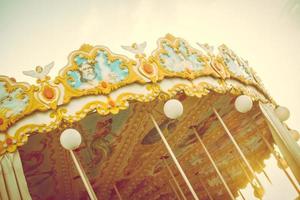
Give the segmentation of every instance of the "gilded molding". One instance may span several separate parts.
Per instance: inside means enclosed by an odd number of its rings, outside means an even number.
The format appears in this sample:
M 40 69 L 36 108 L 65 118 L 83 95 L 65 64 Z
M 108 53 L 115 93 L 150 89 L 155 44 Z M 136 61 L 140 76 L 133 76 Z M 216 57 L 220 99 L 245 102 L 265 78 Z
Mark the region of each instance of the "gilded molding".
M 169 34 L 158 40 L 158 48 L 147 58 L 145 54 L 139 52 L 135 54 L 135 60 L 122 55 L 114 54 L 107 47 L 85 45 L 70 54 L 67 66 L 62 69 L 53 81 L 47 76 L 42 80 L 37 80 L 37 85 L 31 85 L 24 83 L 18 83 L 8 77 L 0 76 L 0 90 L 2 90 L 0 98 L 0 154 L 15 151 L 17 147 L 26 143 L 30 134 L 35 133 L 49 132 L 62 126 L 66 126 L 82 119 L 90 112 L 96 111 L 101 115 L 116 114 L 120 111 L 128 108 L 130 101 L 148 102 L 156 99 L 165 100 L 173 97 L 183 91 L 186 95 L 200 98 L 212 91 L 219 93 L 229 92 L 235 95 L 246 94 L 252 97 L 254 101 L 274 102 L 263 86 L 253 69 L 249 67 L 247 61 L 240 58 L 231 50 L 224 45 L 220 46 L 216 55 L 211 46 L 206 45 L 199 45 L 203 50 L 195 49 L 184 40 Z M 28 117 L 35 112 L 46 112 L 50 111 L 51 122 L 47 124 L 28 124 L 17 129 L 14 134 L 8 134 L 10 127 L 23 118 Z M 76 111 L 74 115 L 68 115 L 68 105 L 73 99 L 96 95 L 105 96 L 107 101 L 99 100 L 88 102 Z M 143 85 L 146 89 L 145 93 L 135 93 L 129 90 L 119 95 L 113 99 L 110 94 L 122 87 L 135 84 Z M 163 90 L 160 85 L 165 79 L 186 79 L 189 83 L 175 83 L 167 91 Z M 200 77 L 210 77 L 219 84 L 217 86 L 205 81 L 196 84 L 192 81 Z M 239 84 L 227 83 L 226 80 L 236 80 Z M 252 87 L 256 92 L 251 91 L 248 87 Z M 138 47 L 132 45 L 133 49 Z

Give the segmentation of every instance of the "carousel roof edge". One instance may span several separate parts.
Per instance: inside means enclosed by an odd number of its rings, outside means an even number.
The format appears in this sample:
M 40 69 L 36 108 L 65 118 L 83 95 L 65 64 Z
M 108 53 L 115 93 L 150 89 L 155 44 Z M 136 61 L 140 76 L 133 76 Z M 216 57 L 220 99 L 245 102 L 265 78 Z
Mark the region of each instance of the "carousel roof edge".
M 18 82 L 13 78 L 5 76 L 0 76 L 0 153 L 14 150 L 26 141 L 29 132 L 46 132 L 58 127 L 60 123 L 67 120 L 71 123 L 80 119 L 87 114 L 87 110 L 96 109 L 99 114 L 105 115 L 111 113 L 115 114 L 128 107 L 128 101 L 133 100 L 145 102 L 164 96 L 170 98 L 180 91 L 184 91 L 189 96 L 201 96 L 211 90 L 219 93 L 230 92 L 234 94 L 248 94 L 255 100 L 267 101 L 276 104 L 264 88 L 260 80 L 254 71 L 245 60 L 237 56 L 234 52 L 224 45 L 219 46 L 217 52 L 207 44 L 197 44 L 200 48 L 195 48 L 182 39 L 168 34 L 158 40 L 158 46 L 148 58 L 144 53 L 147 43 L 138 44 L 134 43 L 130 46 L 121 46 L 126 50 L 134 54 L 136 59 L 131 59 L 123 55 L 113 53 L 107 47 L 84 44 L 79 49 L 72 52 L 69 56 L 67 65 L 60 70 L 58 75 L 52 80 L 48 75 L 54 64 L 53 62 L 43 67 L 38 66 L 35 70 L 25 71 L 24 74 L 36 78 L 37 84 L 30 84 L 22 82 Z M 18 129 L 11 129 L 20 120 L 37 112 L 48 113 L 55 120 L 48 124 L 22 127 Z M 78 112 L 72 116 L 65 114 L 66 106 L 76 99 L 87 96 L 103 96 L 104 100 L 96 104 L 91 102 L 82 106 Z M 145 93 L 136 93 L 129 90 L 124 92 L 124 88 L 134 85 L 142 86 Z M 179 82 L 167 90 L 163 89 L 163 83 L 171 79 Z M 215 83 L 203 79 L 207 77 Z M 10 128 L 14 133 L 9 132 Z M 117 97 L 114 93 L 118 93 Z

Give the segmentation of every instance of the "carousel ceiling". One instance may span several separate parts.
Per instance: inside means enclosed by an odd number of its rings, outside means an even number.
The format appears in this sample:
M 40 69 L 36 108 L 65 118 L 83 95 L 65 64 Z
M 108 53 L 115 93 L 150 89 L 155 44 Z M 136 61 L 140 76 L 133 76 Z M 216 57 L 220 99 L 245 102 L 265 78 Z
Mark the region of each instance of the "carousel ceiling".
M 228 194 L 191 129 L 194 126 L 204 142 L 233 193 L 237 196 L 237 191 L 254 178 L 244 165 L 238 153 L 214 114 L 211 106 L 216 108 L 232 133 L 253 168 L 259 172 L 263 169 L 263 161 L 270 153 L 259 134 L 263 134 L 272 142 L 271 135 L 257 104 L 253 108 L 248 114 L 241 114 L 234 109 L 235 96 L 228 94 L 222 94 L 212 93 L 202 98 L 189 97 L 184 94 L 180 94 L 176 96 L 184 104 L 184 114 L 179 120 L 170 120 L 162 113 L 163 101 L 157 100 L 147 103 L 133 102 L 127 110 L 122 111 L 117 115 L 100 116 L 97 112 L 92 112 L 83 119 L 71 125 L 83 135 L 82 145 L 76 150 L 76 154 L 89 178 L 94 189 L 99 199 L 118 199 L 113 187 L 117 187 L 123 199 L 176 199 L 175 194 L 171 187 L 172 179 L 165 166 L 165 161 L 170 166 L 187 198 L 193 199 L 181 176 L 178 172 L 149 117 L 149 113 L 153 114 L 159 124 L 200 199 L 208 199 L 208 195 L 204 188 L 208 189 L 210 195 L 215 199 L 229 199 Z M 37 134 L 31 137 L 28 144 L 22 147 L 20 151 L 26 178 L 28 182 L 30 191 L 33 199 L 89 199 L 80 178 L 74 167 L 68 152 L 61 147 L 59 140 L 61 129 L 45 134 Z

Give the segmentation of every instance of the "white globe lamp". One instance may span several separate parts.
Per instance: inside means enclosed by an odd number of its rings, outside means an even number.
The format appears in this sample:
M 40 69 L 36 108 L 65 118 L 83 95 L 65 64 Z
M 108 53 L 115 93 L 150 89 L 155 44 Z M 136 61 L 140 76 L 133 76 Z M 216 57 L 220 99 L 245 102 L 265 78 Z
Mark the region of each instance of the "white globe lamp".
M 235 107 L 237 111 L 241 113 L 245 113 L 251 110 L 253 106 L 253 104 L 252 100 L 249 96 L 245 95 L 241 95 L 237 97 L 235 101 Z
M 172 100 L 168 100 L 164 105 L 164 112 L 167 117 L 171 119 L 176 119 L 180 117 L 183 113 L 183 107 L 182 103 L 179 100 L 175 99 L 170 99 Z
M 79 132 L 75 129 L 67 129 L 63 131 L 60 137 L 60 142 L 63 147 L 68 150 L 74 150 L 78 148 L 80 146 L 81 142 L 81 136 Z
M 285 107 L 281 106 L 278 106 L 275 110 L 275 112 L 277 116 L 281 122 L 285 121 L 289 118 L 290 114 L 289 110 Z

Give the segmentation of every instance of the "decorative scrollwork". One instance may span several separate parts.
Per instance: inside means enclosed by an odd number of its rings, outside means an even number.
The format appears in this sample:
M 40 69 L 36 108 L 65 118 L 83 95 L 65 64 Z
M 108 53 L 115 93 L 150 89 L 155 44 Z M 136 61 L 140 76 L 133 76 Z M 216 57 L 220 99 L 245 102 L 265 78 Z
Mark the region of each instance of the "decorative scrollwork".
M 53 66 L 49 65 L 44 73 L 38 74 L 37 86 L 24 83 L 17 83 L 8 77 L 0 76 L 0 154 L 13 151 L 19 146 L 23 145 L 27 140 L 28 135 L 35 132 L 47 132 L 55 129 L 64 124 L 71 124 L 84 118 L 89 112 L 96 111 L 101 115 L 116 114 L 120 111 L 128 108 L 130 101 L 148 102 L 157 99 L 165 100 L 183 92 L 188 96 L 202 97 L 212 91 L 220 93 L 229 92 L 233 94 L 247 94 L 255 100 L 274 102 L 268 94 L 257 76 L 245 60 L 240 58 L 224 45 L 220 46 L 218 54 L 214 54 L 212 47 L 206 44 L 200 46 L 202 50 L 195 49 L 184 40 L 168 34 L 165 38 L 158 40 L 158 48 L 148 58 L 144 53 L 146 43 L 123 47 L 135 54 L 136 61 L 123 56 L 115 54 L 105 47 L 99 46 L 84 45 L 78 50 L 71 53 L 67 66 L 62 69 L 57 77 L 53 81 L 46 75 Z M 14 133 L 8 133 L 10 128 L 19 120 L 35 112 L 45 112 L 51 110 L 53 119 L 47 124 L 27 124 L 18 128 Z M 68 114 L 68 105 L 73 99 L 88 96 L 95 96 L 97 95 L 103 99 L 94 99 L 81 105 L 73 114 Z M 129 87 L 133 88 L 137 85 L 143 86 L 142 91 L 136 92 L 130 90 L 124 90 L 120 87 Z M 168 90 L 163 89 L 163 81 L 169 81 Z M 212 79 L 217 85 L 204 80 L 206 78 Z M 205 78 L 199 83 L 192 82 L 199 78 Z M 238 81 L 238 83 L 227 83 L 227 81 Z M 178 81 L 185 79 L 186 83 Z

